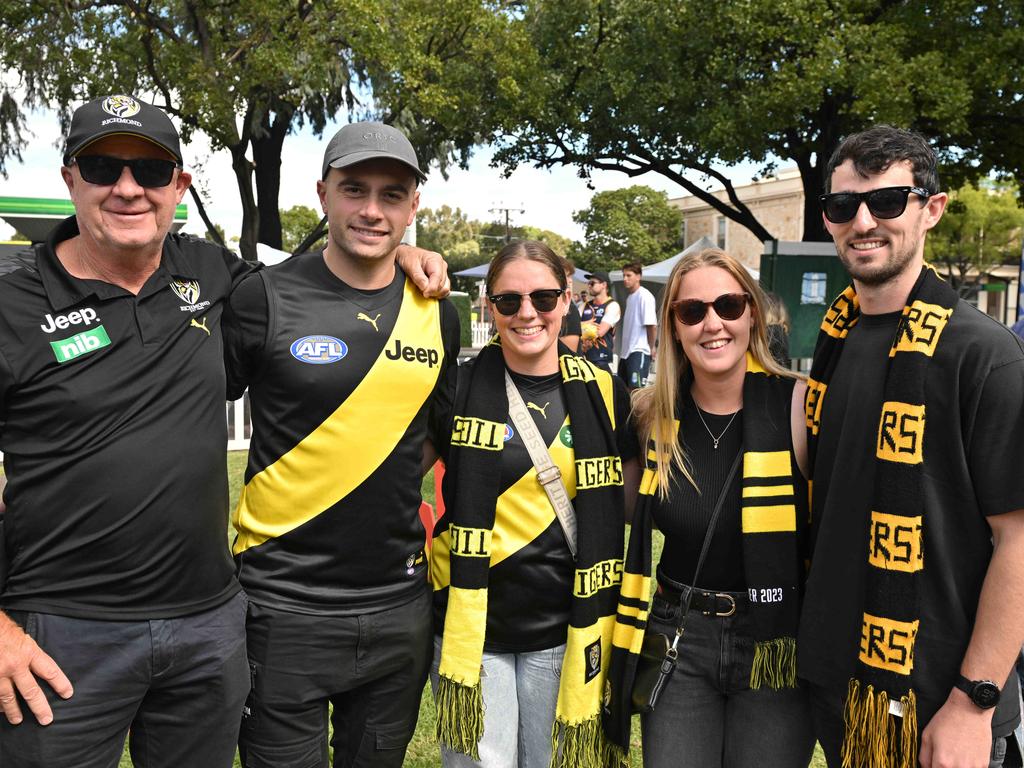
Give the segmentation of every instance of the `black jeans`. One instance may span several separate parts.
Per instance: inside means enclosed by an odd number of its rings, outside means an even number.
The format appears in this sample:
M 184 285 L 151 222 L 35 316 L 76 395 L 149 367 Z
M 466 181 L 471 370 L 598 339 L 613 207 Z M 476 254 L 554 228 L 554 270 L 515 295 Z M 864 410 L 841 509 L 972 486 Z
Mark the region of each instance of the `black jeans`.
M 0 717 L 0 764 L 5 768 L 117 768 L 127 733 L 133 764 L 138 768 L 231 767 L 242 708 L 249 686 L 244 637 L 244 626 L 247 600 L 241 591 L 220 607 L 185 617 L 145 621 L 99 621 L 12 610 L 9 614 L 56 661 L 75 688 L 72 698 L 63 701 L 41 682 L 55 717 L 50 726 L 40 726 L 20 701 L 25 720 L 17 726 Z
M 251 604 L 247 628 L 252 691 L 246 704 L 239 741 L 242 764 L 248 768 L 325 768 L 329 765 L 327 734 L 328 701 L 332 706 L 334 765 L 385 768 L 400 768 L 417 722 L 419 706 L 433 652 L 433 625 L 430 594 L 426 591 L 405 605 L 368 614 L 342 617 L 320 616 L 287 612 Z
M 645 768 L 752 768 L 807 768 L 815 743 L 804 689 L 749 688 L 754 645 L 750 632 L 749 608 L 742 602 L 734 615 L 726 617 L 707 616 L 691 609 L 680 644 L 677 667 L 654 711 L 642 717 L 643 760 Z M 647 630 L 672 636 L 677 625 L 680 607 L 655 596 Z

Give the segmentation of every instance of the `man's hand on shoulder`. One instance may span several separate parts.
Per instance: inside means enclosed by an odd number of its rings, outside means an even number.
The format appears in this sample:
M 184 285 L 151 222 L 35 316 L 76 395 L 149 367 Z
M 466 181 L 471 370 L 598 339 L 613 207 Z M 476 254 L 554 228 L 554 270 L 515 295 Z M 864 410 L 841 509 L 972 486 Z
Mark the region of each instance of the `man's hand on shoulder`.
M 36 678 L 43 680 L 60 696 L 65 699 L 70 698 L 73 693 L 72 685 L 58 665 L 17 624 L 0 611 L 0 705 L 9 722 L 16 725 L 23 720 L 16 693 L 22 697 L 40 724 L 47 725 L 53 721 L 52 711 Z
M 989 768 L 992 737 L 992 710 L 981 710 L 972 703 L 966 694 L 955 688 L 943 705 L 922 732 L 919 760 L 921 768 Z
M 448 266 L 439 253 L 404 244 L 400 244 L 397 250 L 397 260 L 399 265 L 425 297 L 441 299 L 447 296 L 451 290 L 448 274 Z

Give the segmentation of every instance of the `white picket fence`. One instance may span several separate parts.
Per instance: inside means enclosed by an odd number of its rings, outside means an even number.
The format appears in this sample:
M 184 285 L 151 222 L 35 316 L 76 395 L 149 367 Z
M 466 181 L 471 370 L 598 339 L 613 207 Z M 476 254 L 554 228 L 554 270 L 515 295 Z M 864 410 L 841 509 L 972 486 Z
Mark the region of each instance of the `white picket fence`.
M 479 348 L 487 344 L 492 335 L 490 324 L 474 321 L 472 324 L 472 347 Z

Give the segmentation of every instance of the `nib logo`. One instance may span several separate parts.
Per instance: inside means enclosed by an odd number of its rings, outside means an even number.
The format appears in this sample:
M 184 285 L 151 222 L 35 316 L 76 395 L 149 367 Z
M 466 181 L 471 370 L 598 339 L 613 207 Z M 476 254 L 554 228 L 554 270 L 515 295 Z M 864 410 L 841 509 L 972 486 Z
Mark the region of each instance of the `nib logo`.
M 58 363 L 65 363 L 111 344 L 104 327 L 101 325 L 94 329 L 88 330 L 66 339 L 49 342 Z

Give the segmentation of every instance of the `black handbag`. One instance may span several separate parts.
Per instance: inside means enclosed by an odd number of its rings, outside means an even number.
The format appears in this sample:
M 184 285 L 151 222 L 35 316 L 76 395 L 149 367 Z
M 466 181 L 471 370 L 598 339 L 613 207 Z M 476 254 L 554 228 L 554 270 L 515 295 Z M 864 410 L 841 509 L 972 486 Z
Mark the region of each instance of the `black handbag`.
M 654 709 L 661 694 L 675 670 L 678 656 L 678 644 L 684 633 L 684 627 L 694 590 L 685 590 L 685 601 L 681 600 L 681 614 L 673 638 L 659 632 L 647 632 L 644 637 L 637 663 L 631 695 L 632 713 L 649 713 Z M 695 585 L 708 549 L 725 498 L 742 457 L 742 448 L 738 453 L 716 503 L 705 537 L 691 585 Z

